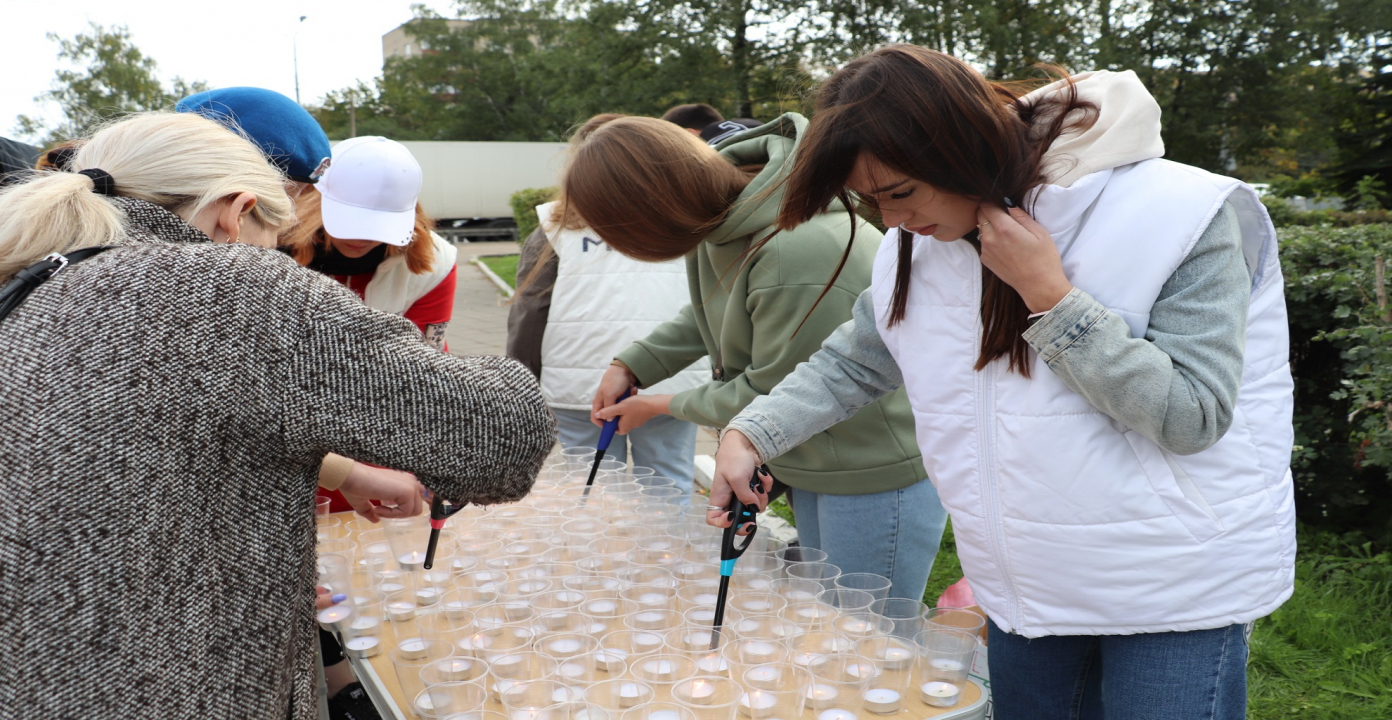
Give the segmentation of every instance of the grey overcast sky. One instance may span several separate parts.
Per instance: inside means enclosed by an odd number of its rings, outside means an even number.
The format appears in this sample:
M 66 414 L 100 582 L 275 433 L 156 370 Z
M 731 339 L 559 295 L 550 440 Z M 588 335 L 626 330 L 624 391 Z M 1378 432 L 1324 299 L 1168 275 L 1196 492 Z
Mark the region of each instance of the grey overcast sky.
M 167 81 L 176 76 L 208 82 L 213 88 L 243 85 L 266 87 L 294 97 L 295 82 L 293 47 L 298 27 L 300 97 L 308 105 L 329 91 L 378 77 L 382 68 L 381 36 L 411 18 L 412 0 L 147 0 L 0 0 L 0 26 L 4 39 L 0 44 L 0 136 L 15 137 L 15 117 L 24 114 L 57 118 L 56 108 L 33 100 L 52 85 L 59 66 L 57 43 L 46 38 L 48 32 L 68 39 L 87 29 L 89 22 L 129 27 L 135 45 L 158 62 L 160 78 Z M 450 0 L 415 0 L 450 18 L 455 15 Z

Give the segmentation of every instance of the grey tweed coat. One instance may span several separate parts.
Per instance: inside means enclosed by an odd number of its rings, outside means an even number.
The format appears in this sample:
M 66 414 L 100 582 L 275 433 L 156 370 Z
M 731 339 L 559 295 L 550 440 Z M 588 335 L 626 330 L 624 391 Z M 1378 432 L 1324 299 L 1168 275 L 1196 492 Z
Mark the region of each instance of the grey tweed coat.
M 327 452 L 414 472 L 426 486 L 448 498 L 496 504 L 526 495 L 554 438 L 554 423 L 530 371 L 509 358 L 448 356 L 427 346 L 410 321 L 371 310 L 344 288 L 271 250 L 217 244 L 171 213 L 140 201 L 116 199 L 129 216 L 131 235 L 124 245 L 58 273 L 0 325 L 0 604 L 0 718 L 314 718 L 313 500 L 319 463 Z

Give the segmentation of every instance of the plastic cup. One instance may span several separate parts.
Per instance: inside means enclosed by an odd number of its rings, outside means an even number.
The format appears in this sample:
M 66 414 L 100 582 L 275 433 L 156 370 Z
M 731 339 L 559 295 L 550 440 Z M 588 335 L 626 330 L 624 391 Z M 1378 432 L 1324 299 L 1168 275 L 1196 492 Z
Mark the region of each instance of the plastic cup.
M 739 714 L 760 720 L 767 718 L 802 718 L 807 700 L 807 692 L 812 682 L 811 674 L 806 669 L 785 663 L 774 663 L 749 668 L 742 674 L 742 684 L 746 691 L 738 703 Z
M 660 654 L 664 649 L 664 639 L 661 634 L 647 631 L 625 629 L 609 633 L 600 638 L 600 649 L 596 652 L 599 664 L 613 671 L 621 663 L 630 668 L 639 660 L 645 657 Z
M 876 614 L 883 618 L 891 623 L 890 633 L 900 638 L 911 641 L 921 632 L 926 629 L 927 624 L 924 617 L 927 609 L 923 603 L 917 600 L 901 598 L 889 598 L 880 604 Z
M 710 675 L 700 675 L 677 682 L 671 689 L 672 698 L 675 703 L 690 710 L 698 720 L 733 720 L 738 701 L 744 693 L 739 684 L 728 678 Z
M 506 710 L 515 718 L 528 718 L 539 715 L 542 711 L 559 704 L 570 704 L 580 699 L 580 692 L 558 680 L 552 679 L 539 679 L 515 684 L 499 692 L 499 700 Z
M 822 585 L 823 590 L 833 588 L 836 579 L 841 575 L 840 567 L 824 562 L 805 562 L 786 567 L 785 575 L 791 579 L 802 579 L 816 581 Z
M 428 700 L 434 718 L 475 717 L 482 712 L 487 698 L 485 689 L 480 683 L 469 681 L 451 681 L 428 685 L 424 691 L 425 699 L 418 696 L 414 704 L 420 709 L 424 700 Z
M 454 649 L 449 643 L 410 638 L 399 642 L 397 647 L 390 651 L 389 655 L 404 697 L 414 699 L 426 689 L 422 674 L 422 670 L 434 661 L 450 656 Z M 420 709 L 431 712 L 430 707 L 415 709 L 418 715 Z
M 859 590 L 839 588 L 822 591 L 817 600 L 838 609 L 844 613 L 853 612 L 870 612 L 876 607 L 878 602 L 872 594 Z
M 627 678 L 599 682 L 585 689 L 583 699 L 588 703 L 599 706 L 610 713 L 612 718 L 626 710 L 653 702 L 656 696 L 654 688 L 646 683 Z
M 812 677 L 812 683 L 808 695 L 808 707 L 816 713 L 819 720 L 855 720 L 860 717 L 865 701 L 864 694 L 877 672 L 874 663 L 858 655 L 841 653 L 819 657 L 807 665 Z
M 555 660 L 543 654 L 529 650 L 502 654 L 489 663 L 489 672 L 486 683 L 490 699 L 499 703 L 503 693 L 520 684 L 553 678 L 556 674 L 557 664 Z M 552 701 L 541 707 L 548 707 L 556 702 Z
M 921 699 L 925 704 L 936 707 L 951 707 L 961 699 L 977 646 L 976 634 L 936 627 L 931 627 L 918 636 L 919 659 L 915 681 Z
M 742 678 L 747 670 L 757 666 L 790 662 L 791 654 L 786 645 L 782 643 L 765 639 L 738 639 L 726 643 L 719 649 L 726 663 L 731 678 Z
M 844 573 L 833 581 L 833 587 L 847 589 L 864 591 L 872 595 L 876 601 L 883 601 L 888 598 L 891 587 L 891 581 L 886 577 L 870 573 Z
M 791 638 L 787 641 L 792 663 L 801 667 L 809 667 L 814 661 L 827 656 L 850 652 L 853 648 L 853 643 L 842 634 L 824 631 L 803 632 Z
M 963 608 L 952 608 L 939 607 L 935 608 L 926 608 L 923 617 L 928 626 L 961 631 L 973 634 L 980 634 L 985 624 L 986 618 L 977 612 Z

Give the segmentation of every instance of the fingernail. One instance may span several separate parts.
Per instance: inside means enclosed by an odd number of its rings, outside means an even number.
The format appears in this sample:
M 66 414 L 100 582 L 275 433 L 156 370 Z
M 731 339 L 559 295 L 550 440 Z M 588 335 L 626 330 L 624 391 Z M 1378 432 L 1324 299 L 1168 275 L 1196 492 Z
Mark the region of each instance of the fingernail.
M 730 511 L 726 513 L 726 521 L 733 521 L 735 516 L 735 511 Z
M 347 595 L 343 593 L 338 593 L 331 596 L 331 601 L 334 605 L 342 602 L 347 599 Z
M 1016 204 L 1008 197 L 1004 197 L 1003 202 L 1004 206 L 1008 209 L 1012 209 L 1016 207 Z

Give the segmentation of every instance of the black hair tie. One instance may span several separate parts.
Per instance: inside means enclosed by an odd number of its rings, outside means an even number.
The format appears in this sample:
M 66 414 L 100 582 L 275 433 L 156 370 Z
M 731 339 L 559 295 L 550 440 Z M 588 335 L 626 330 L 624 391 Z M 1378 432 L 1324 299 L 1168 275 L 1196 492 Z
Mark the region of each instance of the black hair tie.
M 115 196 L 115 185 L 113 177 L 104 170 L 94 168 L 80 171 L 77 173 L 91 179 L 94 185 L 93 189 L 96 193 L 107 196 Z

